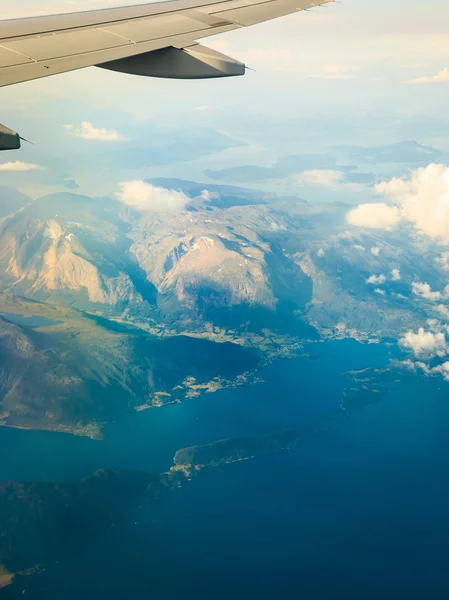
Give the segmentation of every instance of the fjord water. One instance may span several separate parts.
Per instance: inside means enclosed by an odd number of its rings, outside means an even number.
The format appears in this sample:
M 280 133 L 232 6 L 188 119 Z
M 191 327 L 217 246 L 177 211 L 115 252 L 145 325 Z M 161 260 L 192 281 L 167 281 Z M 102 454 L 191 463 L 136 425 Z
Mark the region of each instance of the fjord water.
M 449 521 L 447 514 L 449 452 L 447 387 L 439 380 L 422 385 L 404 381 L 377 404 L 353 415 L 338 426 L 307 439 L 295 449 L 209 470 L 188 484 L 137 510 L 84 553 L 64 557 L 38 576 L 22 579 L 3 592 L 6 599 L 26 593 L 30 598 L 145 598 L 170 599 L 249 598 L 363 599 L 424 598 L 448 598 Z M 169 467 L 177 447 L 208 442 L 227 436 L 262 432 L 316 421 L 338 410 L 345 384 L 343 370 L 385 366 L 389 351 L 386 345 L 361 345 L 349 340 L 312 345 L 316 360 L 301 358 L 275 363 L 260 373 L 265 382 L 138 414 L 106 428 L 103 442 L 50 433 L 0 429 L 0 450 L 9 456 L 0 466 L 2 478 L 73 479 L 104 465 L 160 471 Z
M 279 360 L 256 374 L 264 382 L 233 389 L 223 390 L 178 404 L 136 413 L 104 428 L 104 439 L 100 441 L 54 432 L 0 428 L 0 451 L 4 459 L 0 463 L 0 480 L 70 481 L 90 474 L 97 469 L 102 467 L 137 469 L 154 472 L 162 472 L 170 468 L 176 451 L 183 447 L 210 443 L 223 438 L 263 433 L 302 425 L 309 420 L 313 423 L 318 419 L 338 411 L 343 390 L 347 382 L 343 375 L 344 371 L 372 366 L 385 366 L 387 350 L 382 345 L 361 345 L 354 341 L 320 343 L 304 348 L 304 354 L 312 353 L 318 360 L 311 360 L 307 357 L 290 360 Z

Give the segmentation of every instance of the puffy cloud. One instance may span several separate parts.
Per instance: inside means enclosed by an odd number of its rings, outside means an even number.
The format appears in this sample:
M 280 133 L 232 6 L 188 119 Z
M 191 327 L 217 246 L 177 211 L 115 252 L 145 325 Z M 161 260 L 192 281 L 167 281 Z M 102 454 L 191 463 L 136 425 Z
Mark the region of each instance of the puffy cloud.
M 390 230 L 394 229 L 400 221 L 401 218 L 399 209 L 395 206 L 389 206 L 384 203 L 372 203 L 360 205 L 348 213 L 346 218 L 348 223 L 355 226 L 370 228 Z
M 391 277 L 393 281 L 397 281 L 401 280 L 401 274 L 399 269 L 393 269 L 391 272 Z
M 387 293 L 383 290 L 379 288 L 377 288 L 373 291 L 376 293 L 380 295 L 385 296 L 386 294 Z
M 87 140 L 92 140 L 114 142 L 123 141 L 124 137 L 114 130 L 109 130 L 102 128 L 95 128 L 91 122 L 83 121 L 78 129 L 72 125 L 63 125 L 62 127 L 66 134 L 75 137 Z
M 412 282 L 412 291 L 414 295 L 420 296 L 427 300 L 436 301 L 447 298 L 449 297 L 449 285 L 441 292 L 437 291 L 433 291 L 428 283 L 416 282 Z
M 415 84 L 441 83 L 445 83 L 449 82 L 449 68 L 445 68 L 433 76 L 426 76 L 413 79 L 408 81 L 408 83 Z
M 425 359 L 429 359 L 437 356 L 442 357 L 446 355 L 448 350 L 445 335 L 442 331 L 436 333 L 420 328 L 417 333 L 410 331 L 405 334 L 399 341 L 399 345 L 404 348 L 412 351 L 417 358 Z
M 368 284 L 375 285 L 384 284 L 386 280 L 386 276 L 382 274 L 377 276 L 374 274 L 367 279 L 366 278 L 366 283 Z
M 378 257 L 380 253 L 380 247 L 372 247 L 371 250 L 371 254 L 374 256 Z
M 120 190 L 116 193 L 116 197 L 126 205 L 144 212 L 171 213 L 175 213 L 184 209 L 190 199 L 187 195 L 182 192 L 154 186 L 144 181 L 134 180 L 120 183 Z
M 8 162 L 0 164 L 0 171 L 17 172 L 26 172 L 30 171 L 43 170 L 42 166 L 35 164 L 27 163 L 19 161 L 13 162 Z
M 317 256 L 320 257 L 320 258 L 325 256 L 325 252 L 323 248 L 320 248 L 317 253 Z
M 400 206 L 402 220 L 410 222 L 421 232 L 433 237 L 449 239 L 449 168 L 443 165 L 432 164 L 427 167 L 416 170 L 409 181 L 398 179 L 393 179 L 389 182 L 385 182 L 377 186 L 377 191 L 386 195 L 393 202 Z
M 420 233 L 449 242 L 449 168 L 441 164 L 431 164 L 426 167 L 415 170 L 408 180 L 395 178 L 377 185 L 375 190 L 389 199 L 392 205 L 390 206 L 385 203 L 360 205 L 347 214 L 347 219 L 352 225 L 390 230 L 402 222 L 411 223 Z

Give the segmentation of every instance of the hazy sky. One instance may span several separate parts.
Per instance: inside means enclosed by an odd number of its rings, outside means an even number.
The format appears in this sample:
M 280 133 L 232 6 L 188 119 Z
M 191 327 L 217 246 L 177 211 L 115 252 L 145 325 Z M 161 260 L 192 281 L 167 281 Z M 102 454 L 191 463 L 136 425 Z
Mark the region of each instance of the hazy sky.
M 27 182 L 33 182 L 34 195 L 47 189 L 50 179 L 50 165 L 59 164 L 58 171 L 85 183 L 82 189 L 87 191 L 101 180 L 101 171 L 92 171 L 91 153 L 87 165 L 80 167 L 86 147 L 92 149 L 97 140 L 109 148 L 129 148 L 123 141 L 135 135 L 131 118 L 157 125 L 164 124 L 175 132 L 183 128 L 207 126 L 246 144 L 218 153 L 205 151 L 206 161 L 162 169 L 149 173 L 188 177 L 200 176 L 204 168 L 221 168 L 244 162 L 266 164 L 285 154 L 310 151 L 327 151 L 325 145 L 353 143 L 358 129 L 358 144 L 386 144 L 405 139 L 434 144 L 441 150 L 447 149 L 445 129 L 449 91 L 449 1 L 441 0 L 342 0 L 337 3 L 201 41 L 245 62 L 255 70 L 242 78 L 201 81 L 179 81 L 139 78 L 92 68 L 0 89 L 0 120 L 36 142 L 36 148 L 26 147 L 19 158 L 31 164 L 43 164 L 43 143 L 47 144 L 47 171 L 29 171 Z M 3 18 L 104 7 L 123 4 L 136 4 L 136 0 L 0 0 L 0 14 Z M 308 136 L 292 138 L 291 120 L 310 118 L 335 122 L 333 133 L 309 130 Z M 408 118 L 406 130 L 401 133 L 395 125 Z M 21 175 L 20 186 L 30 192 L 30 184 L 24 185 L 25 177 Z M 110 179 L 117 163 L 111 160 Z M 8 184 L 13 182 L 13 174 L 8 174 Z M 425 124 L 430 120 L 435 123 L 431 128 Z
M 102 90 L 111 93 L 116 101 L 123 105 L 124 97 L 129 110 L 140 111 L 151 93 L 177 97 L 181 90 L 187 102 L 200 105 L 216 102 L 232 102 L 238 89 L 243 99 L 269 95 L 270 102 L 276 97 L 279 105 L 287 103 L 287 109 L 299 99 L 301 111 L 332 110 L 331 99 L 335 110 L 361 108 L 382 110 L 394 108 L 399 111 L 419 111 L 421 104 L 427 104 L 431 92 L 433 109 L 441 110 L 446 104 L 446 79 L 449 87 L 449 72 L 440 76 L 440 85 L 413 85 L 405 82 L 425 77 L 433 78 L 449 65 L 449 39 L 447 29 L 449 18 L 449 3 L 444 0 L 429 0 L 425 3 L 419 0 L 398 1 L 386 0 L 344 0 L 338 3 L 235 32 L 204 40 L 204 44 L 209 44 L 244 61 L 256 70 L 255 74 L 249 73 L 245 82 L 202 82 L 198 83 L 149 81 L 111 76 L 93 69 L 41 82 L 30 83 L 11 90 L 1 90 L 0 109 L 4 102 L 26 103 L 34 101 L 40 94 L 80 96 L 96 98 Z M 137 2 L 116 0 L 0 0 L 0 15 L 4 18 L 52 12 L 62 12 Z M 142 93 L 142 102 L 137 101 Z

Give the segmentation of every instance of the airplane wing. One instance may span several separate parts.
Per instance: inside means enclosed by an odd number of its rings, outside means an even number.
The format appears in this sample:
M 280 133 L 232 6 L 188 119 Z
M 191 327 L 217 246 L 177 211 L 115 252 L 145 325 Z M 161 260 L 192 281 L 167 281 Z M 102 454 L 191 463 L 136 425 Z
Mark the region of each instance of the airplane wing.
M 90 66 L 96 66 L 137 75 L 182 78 L 205 78 L 244 75 L 246 65 L 198 44 L 199 39 L 248 26 L 334 1 L 330 0 L 199 0 L 173 0 L 168 2 L 155 3 L 66 14 L 0 21 L 0 87 L 40 78 Z

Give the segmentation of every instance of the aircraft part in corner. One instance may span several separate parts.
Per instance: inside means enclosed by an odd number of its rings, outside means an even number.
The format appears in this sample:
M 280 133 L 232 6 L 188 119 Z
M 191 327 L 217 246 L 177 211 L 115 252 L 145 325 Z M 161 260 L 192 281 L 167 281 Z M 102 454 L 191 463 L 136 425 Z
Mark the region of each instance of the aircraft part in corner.
M 12 130 L 1 124 L 0 125 L 0 151 L 7 150 L 13 150 L 20 149 L 21 145 L 21 139 L 19 135 Z

